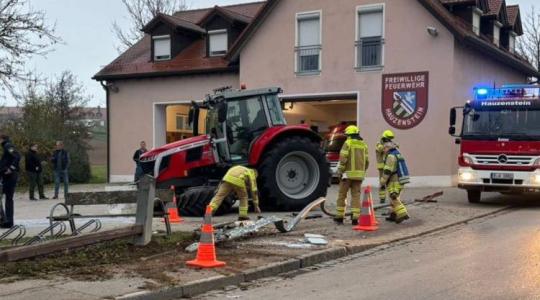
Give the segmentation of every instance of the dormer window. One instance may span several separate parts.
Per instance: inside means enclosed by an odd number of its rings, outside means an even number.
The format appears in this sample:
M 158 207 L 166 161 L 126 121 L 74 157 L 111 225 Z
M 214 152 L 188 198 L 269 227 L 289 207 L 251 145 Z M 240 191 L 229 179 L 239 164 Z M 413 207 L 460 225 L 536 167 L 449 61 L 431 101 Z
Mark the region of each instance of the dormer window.
M 497 21 L 494 22 L 493 31 L 493 43 L 498 46 L 500 45 L 500 35 L 503 24 Z
M 152 37 L 153 41 L 153 53 L 154 61 L 159 61 L 170 60 L 171 58 L 171 40 L 170 35 L 162 35 L 160 36 L 154 36 Z
M 480 28 L 481 20 L 482 10 L 478 9 L 479 8 L 475 8 L 473 9 L 472 18 L 472 28 L 473 32 L 477 35 L 480 35 Z
M 223 29 L 219 30 L 208 31 L 208 36 L 209 46 L 208 50 L 209 52 L 209 56 L 222 56 L 226 54 L 228 50 L 228 41 L 227 30 Z

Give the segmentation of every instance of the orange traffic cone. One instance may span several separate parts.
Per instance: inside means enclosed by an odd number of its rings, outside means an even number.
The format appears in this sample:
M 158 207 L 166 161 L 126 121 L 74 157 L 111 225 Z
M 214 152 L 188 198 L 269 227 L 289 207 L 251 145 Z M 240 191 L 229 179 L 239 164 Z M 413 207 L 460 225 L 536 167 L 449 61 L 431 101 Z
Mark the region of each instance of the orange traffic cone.
M 378 225 L 379 225 L 378 221 L 377 221 L 374 209 L 372 193 L 371 192 L 371 186 L 368 186 L 367 189 L 369 189 L 369 197 L 371 205 L 370 210 L 371 208 L 371 215 L 373 224 Z
M 176 199 L 175 187 L 173 186 L 171 186 L 171 190 L 173 191 L 173 207 L 169 207 L 168 209 L 169 217 L 169 222 L 172 223 L 179 223 L 183 222 L 183 219 L 180 217 Z
M 362 203 L 361 214 L 359 220 L 359 225 L 353 227 L 353 230 L 360 231 L 374 231 L 378 229 L 373 211 L 372 201 L 371 196 L 371 189 L 368 185 L 364 192 L 364 200 Z
M 212 223 L 212 208 L 209 206 L 207 206 L 203 224 L 201 232 L 201 235 L 198 247 L 197 255 L 195 260 L 188 261 L 185 263 L 189 266 L 194 267 L 208 268 L 221 267 L 226 265 L 226 263 L 221 261 L 217 261 L 214 240 L 214 231 Z

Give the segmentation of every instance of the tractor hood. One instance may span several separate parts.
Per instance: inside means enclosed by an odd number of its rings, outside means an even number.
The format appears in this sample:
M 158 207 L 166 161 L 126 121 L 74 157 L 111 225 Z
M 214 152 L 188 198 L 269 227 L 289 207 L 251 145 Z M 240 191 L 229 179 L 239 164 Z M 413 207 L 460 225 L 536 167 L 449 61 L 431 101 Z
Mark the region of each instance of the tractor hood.
M 209 143 L 211 139 L 206 135 L 199 136 L 193 137 L 170 143 L 162 146 L 151 150 L 141 155 L 140 160 L 144 162 L 155 161 L 158 155 L 164 152 L 177 152 L 190 149 L 195 147 L 199 147 Z

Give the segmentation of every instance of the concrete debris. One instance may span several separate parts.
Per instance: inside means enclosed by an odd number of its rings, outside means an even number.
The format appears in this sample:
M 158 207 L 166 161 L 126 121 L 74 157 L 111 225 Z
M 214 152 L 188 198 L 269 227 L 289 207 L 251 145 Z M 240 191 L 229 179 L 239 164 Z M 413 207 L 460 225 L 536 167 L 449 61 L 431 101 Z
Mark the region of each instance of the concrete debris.
M 262 228 L 275 223 L 279 221 L 283 222 L 282 219 L 275 216 L 271 216 L 267 217 L 261 218 L 254 222 L 252 221 L 235 222 L 227 223 L 227 225 L 220 228 L 216 229 L 214 235 L 216 244 L 224 241 L 228 241 L 237 239 L 251 235 L 257 232 Z M 184 249 L 188 252 L 195 252 L 198 248 L 198 243 L 193 243 Z
M 312 247 L 312 245 L 311 244 L 301 243 L 287 243 L 285 246 L 292 249 L 307 249 Z
M 315 245 L 327 245 L 328 243 L 328 242 L 323 235 L 316 234 L 312 234 L 306 233 L 304 236 L 305 242 Z
M 221 224 L 215 226 L 215 231 L 214 235 L 216 244 L 224 241 L 228 241 L 237 239 L 251 235 L 257 232 L 262 228 L 272 224 L 282 233 L 290 232 L 297 226 L 300 221 L 304 219 L 311 210 L 325 201 L 325 198 L 321 197 L 307 205 L 294 219 L 289 222 L 275 216 L 263 217 L 254 222 L 250 221 L 238 222 L 230 222 Z M 195 252 L 198 248 L 198 243 L 193 243 L 184 249 L 188 252 Z
M 243 223 L 239 226 L 235 228 L 228 230 L 216 230 L 215 237 L 215 242 L 220 242 L 226 240 L 232 240 L 252 234 L 258 232 L 262 228 L 266 226 L 270 225 L 283 220 L 275 216 L 271 216 L 262 218 L 254 222 L 247 223 L 247 224 Z

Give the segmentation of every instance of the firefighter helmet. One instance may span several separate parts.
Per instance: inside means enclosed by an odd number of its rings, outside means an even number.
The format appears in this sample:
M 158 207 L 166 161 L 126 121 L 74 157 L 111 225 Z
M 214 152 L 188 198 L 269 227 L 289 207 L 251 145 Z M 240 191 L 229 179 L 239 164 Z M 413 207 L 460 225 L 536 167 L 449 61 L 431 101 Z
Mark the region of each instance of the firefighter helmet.
M 348 135 L 352 135 L 359 134 L 359 132 L 360 132 L 358 127 L 354 125 L 349 125 L 345 130 L 345 134 Z
M 385 139 L 391 140 L 395 138 L 395 137 L 394 133 L 390 130 L 385 130 L 382 135 L 382 138 Z

